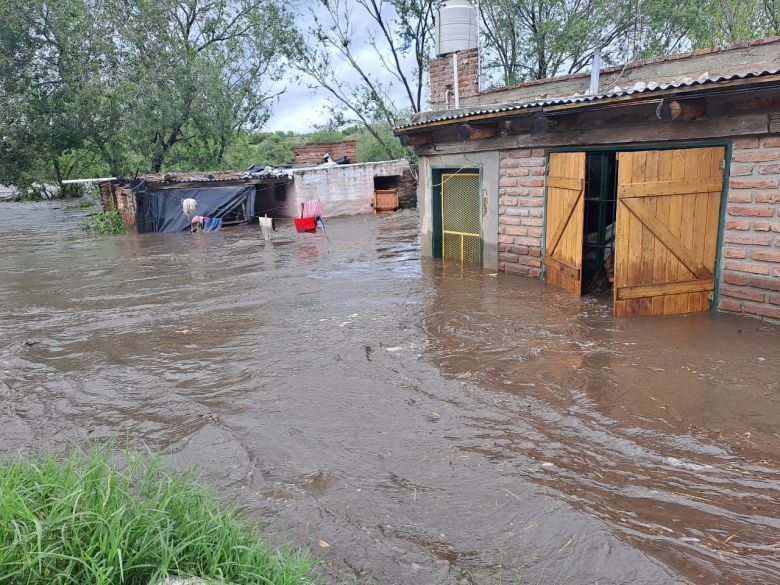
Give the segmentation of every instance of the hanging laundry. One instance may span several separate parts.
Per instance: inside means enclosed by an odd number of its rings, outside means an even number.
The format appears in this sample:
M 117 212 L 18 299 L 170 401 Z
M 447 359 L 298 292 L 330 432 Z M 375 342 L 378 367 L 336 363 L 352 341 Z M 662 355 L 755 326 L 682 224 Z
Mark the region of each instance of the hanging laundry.
M 297 232 L 301 233 L 306 232 L 316 232 L 319 223 L 321 224 L 322 207 L 320 199 L 306 201 L 301 204 L 301 217 L 294 220 L 294 224 Z
M 207 218 L 204 226 L 204 231 L 211 232 L 220 230 L 223 226 L 223 218 Z
M 197 201 L 193 198 L 187 198 L 182 201 L 182 209 L 184 213 L 187 217 L 192 217 L 195 215 L 197 207 Z
M 191 221 L 191 232 L 200 231 L 204 231 L 208 232 L 217 231 L 223 227 L 223 218 L 212 218 L 204 216 L 194 216 Z
M 264 238 L 267 242 L 271 240 L 271 232 L 275 231 L 274 218 L 268 218 L 267 216 L 258 218 L 260 227 L 261 227 Z
M 321 201 L 318 199 L 306 201 L 302 204 L 302 212 L 301 217 L 310 217 L 319 218 L 322 214 L 322 208 Z

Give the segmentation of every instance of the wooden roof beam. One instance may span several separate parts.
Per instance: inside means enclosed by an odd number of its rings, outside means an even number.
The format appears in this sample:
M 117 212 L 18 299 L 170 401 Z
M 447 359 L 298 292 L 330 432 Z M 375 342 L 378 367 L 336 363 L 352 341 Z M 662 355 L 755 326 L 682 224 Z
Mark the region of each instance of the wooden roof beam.
M 696 99 L 683 100 L 669 99 L 663 99 L 659 104 L 656 110 L 656 115 L 658 119 L 664 122 L 669 122 L 677 120 L 693 120 L 706 114 L 707 108 L 706 100 L 701 97 Z
M 460 127 L 460 136 L 462 140 L 478 140 L 492 138 L 499 134 L 499 124 L 496 123 L 478 125 L 470 124 L 462 124 Z
M 402 146 L 422 146 L 430 144 L 434 142 L 433 132 L 420 132 L 422 133 L 404 134 L 399 134 L 398 137 Z

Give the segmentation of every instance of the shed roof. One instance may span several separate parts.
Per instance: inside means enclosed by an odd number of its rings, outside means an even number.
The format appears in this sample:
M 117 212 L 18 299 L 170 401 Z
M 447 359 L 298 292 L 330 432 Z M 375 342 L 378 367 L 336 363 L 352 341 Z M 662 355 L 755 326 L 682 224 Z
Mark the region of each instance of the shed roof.
M 617 87 L 608 92 L 592 95 L 578 95 L 538 100 L 520 101 L 484 106 L 418 114 L 418 121 L 397 128 L 395 133 L 400 134 L 433 126 L 439 126 L 458 121 L 467 121 L 474 118 L 495 118 L 527 111 L 555 111 L 585 108 L 598 104 L 603 105 L 635 99 L 662 97 L 668 94 L 689 93 L 704 94 L 716 92 L 720 89 L 757 84 L 775 84 L 780 86 L 780 68 L 770 70 L 754 71 L 660 84 L 654 82 L 638 83 L 631 87 L 624 89 Z

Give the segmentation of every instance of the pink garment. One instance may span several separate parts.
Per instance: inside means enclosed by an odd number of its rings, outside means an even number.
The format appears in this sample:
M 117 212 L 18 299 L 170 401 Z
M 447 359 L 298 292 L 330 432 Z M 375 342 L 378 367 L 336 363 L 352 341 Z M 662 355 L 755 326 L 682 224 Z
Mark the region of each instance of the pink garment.
M 316 218 L 322 216 L 322 208 L 321 203 L 319 199 L 311 200 L 303 202 L 303 208 L 301 217 L 312 217 Z

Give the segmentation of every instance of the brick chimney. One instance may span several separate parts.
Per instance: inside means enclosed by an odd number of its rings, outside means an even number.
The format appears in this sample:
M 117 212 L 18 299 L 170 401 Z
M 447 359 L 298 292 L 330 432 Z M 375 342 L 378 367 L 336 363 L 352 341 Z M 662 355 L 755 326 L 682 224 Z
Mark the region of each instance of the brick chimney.
M 430 108 L 433 111 L 456 108 L 456 102 L 463 108 L 463 100 L 476 95 L 479 91 L 479 53 L 477 48 L 470 48 L 435 57 L 430 63 L 430 87 L 431 91 Z M 455 91 L 455 72 L 457 66 L 457 72 L 458 92 Z

